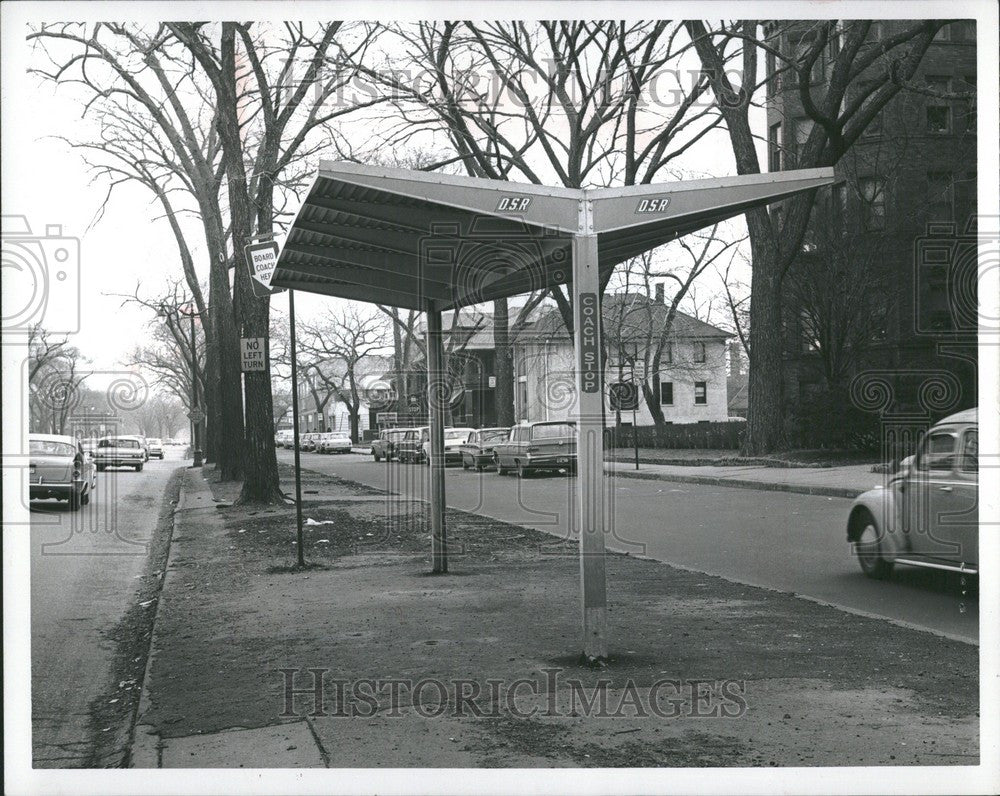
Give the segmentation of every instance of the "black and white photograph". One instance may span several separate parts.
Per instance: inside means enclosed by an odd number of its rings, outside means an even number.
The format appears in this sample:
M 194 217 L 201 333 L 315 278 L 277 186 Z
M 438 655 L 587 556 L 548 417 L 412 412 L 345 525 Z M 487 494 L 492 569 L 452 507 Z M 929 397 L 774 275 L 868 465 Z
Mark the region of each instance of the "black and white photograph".
M 2 6 L 2 238 L 4 791 L 15 794 L 396 794 L 997 793 L 1000 787 L 1000 201 L 997 4 L 983 0 L 608 1 L 47 2 L 8 0 Z

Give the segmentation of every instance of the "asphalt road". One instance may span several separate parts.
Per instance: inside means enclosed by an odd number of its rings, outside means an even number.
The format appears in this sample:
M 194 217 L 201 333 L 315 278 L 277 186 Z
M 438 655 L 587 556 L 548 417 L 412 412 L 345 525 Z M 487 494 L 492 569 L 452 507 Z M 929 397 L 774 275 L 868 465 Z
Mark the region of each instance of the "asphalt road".
M 91 753 L 89 704 L 106 688 L 114 650 L 106 635 L 125 614 L 146 560 L 147 546 L 157 523 L 159 504 L 172 471 L 181 464 L 183 448 L 168 448 L 165 461 L 151 460 L 140 474 L 123 468 L 97 474 L 97 490 L 89 505 L 71 513 L 66 504 L 51 500 L 31 502 L 31 542 L 32 740 L 34 768 L 85 766 Z
M 979 619 L 976 592 L 963 593 L 958 575 L 898 566 L 890 581 L 873 581 L 862 574 L 845 539 L 845 523 L 851 500 L 845 499 L 728 487 L 676 483 L 618 477 L 608 508 L 615 532 L 607 547 L 750 584 L 788 591 L 854 611 L 882 617 L 963 640 L 977 642 Z M 538 476 L 523 480 L 490 472 L 478 474 L 453 467 L 446 474 L 446 497 L 451 507 L 531 527 L 569 538 L 576 479 L 562 476 Z M 427 466 L 375 463 L 370 456 L 306 454 L 302 456 L 303 466 L 423 500 L 429 494 Z M 292 451 L 279 450 L 279 458 L 291 463 Z M 614 600 L 614 584 L 609 582 L 609 599 Z

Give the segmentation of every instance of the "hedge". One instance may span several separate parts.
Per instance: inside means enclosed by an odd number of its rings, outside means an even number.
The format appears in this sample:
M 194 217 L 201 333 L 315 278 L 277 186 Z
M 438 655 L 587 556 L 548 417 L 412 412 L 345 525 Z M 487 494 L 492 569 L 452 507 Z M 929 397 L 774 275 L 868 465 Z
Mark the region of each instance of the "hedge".
M 639 448 L 739 450 L 747 423 L 727 421 L 682 424 L 670 424 L 662 427 L 652 426 L 637 426 Z M 619 430 L 617 441 L 615 437 L 616 428 L 606 429 L 605 440 L 605 447 L 629 448 L 633 446 L 633 428 L 625 426 Z

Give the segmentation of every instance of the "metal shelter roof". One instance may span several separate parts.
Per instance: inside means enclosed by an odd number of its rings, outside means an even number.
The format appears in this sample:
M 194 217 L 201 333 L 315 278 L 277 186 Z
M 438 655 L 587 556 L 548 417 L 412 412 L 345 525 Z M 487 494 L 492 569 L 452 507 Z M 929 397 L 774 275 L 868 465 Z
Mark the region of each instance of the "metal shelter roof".
M 440 310 L 521 294 L 567 282 L 571 276 L 571 246 L 574 235 L 597 234 L 600 272 L 603 278 L 618 264 L 675 238 L 739 214 L 833 182 L 833 169 L 812 169 L 758 175 L 599 189 L 559 188 L 321 160 L 319 171 L 286 237 L 272 282 L 273 286 L 422 310 L 431 302 Z

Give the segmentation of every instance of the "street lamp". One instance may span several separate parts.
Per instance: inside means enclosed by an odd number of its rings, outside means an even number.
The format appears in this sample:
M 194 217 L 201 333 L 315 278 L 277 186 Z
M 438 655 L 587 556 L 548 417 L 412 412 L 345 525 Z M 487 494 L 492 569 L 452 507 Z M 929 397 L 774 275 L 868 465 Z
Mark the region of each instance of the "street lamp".
M 191 305 L 187 305 L 191 311 L 185 311 L 183 307 L 177 307 L 178 316 L 183 315 L 190 319 L 191 347 L 191 408 L 189 415 L 192 426 L 193 467 L 201 467 L 203 463 L 203 453 L 201 447 L 201 424 L 204 418 L 204 412 L 200 406 L 197 369 L 197 356 L 195 322 L 195 317 L 200 313 Z

